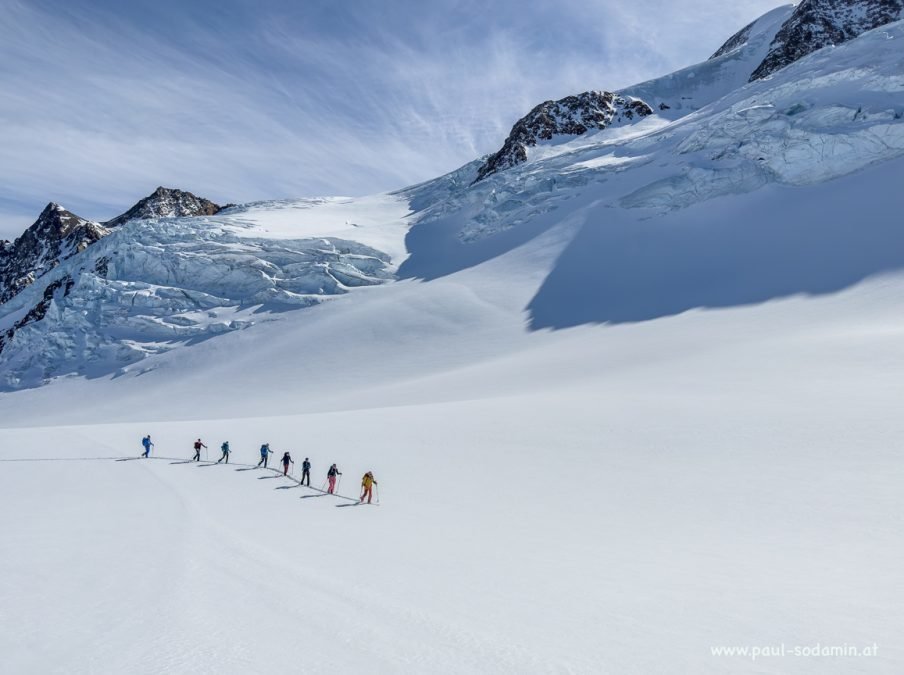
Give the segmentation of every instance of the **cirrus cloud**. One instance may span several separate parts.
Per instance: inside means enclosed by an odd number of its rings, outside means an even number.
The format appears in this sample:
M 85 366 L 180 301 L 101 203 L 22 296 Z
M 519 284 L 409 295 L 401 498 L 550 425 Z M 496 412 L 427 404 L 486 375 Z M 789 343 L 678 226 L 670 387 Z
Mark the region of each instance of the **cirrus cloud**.
M 659 0 L 536 3 L 454 0 L 420 3 L 399 1 L 289 2 L 137 0 L 126 4 L 109 0 L 0 0 L 5 19 L 0 28 L 0 177 L 0 236 L 20 233 L 48 200 L 58 201 L 86 218 L 105 219 L 118 213 L 159 184 L 185 188 L 220 202 L 326 194 L 360 194 L 397 188 L 433 177 L 497 148 L 514 121 L 539 101 L 593 88 L 620 88 L 705 58 L 732 32 L 777 4 L 772 0 L 690 0 L 681 4 Z

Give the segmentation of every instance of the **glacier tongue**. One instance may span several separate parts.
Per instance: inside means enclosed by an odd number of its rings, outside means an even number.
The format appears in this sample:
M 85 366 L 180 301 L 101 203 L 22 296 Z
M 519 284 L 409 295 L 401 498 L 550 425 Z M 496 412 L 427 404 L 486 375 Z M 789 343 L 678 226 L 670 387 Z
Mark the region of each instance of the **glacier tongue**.
M 360 243 L 335 237 L 296 239 L 253 236 L 250 232 L 238 232 L 227 222 L 209 218 L 181 218 L 129 222 L 78 256 L 63 263 L 45 278 L 47 283 L 31 287 L 0 309 L 0 388 L 34 387 L 54 377 L 70 374 L 97 376 L 107 374 L 152 354 L 172 349 L 184 343 L 247 327 L 285 309 L 309 306 L 357 287 L 380 284 L 394 278 L 390 255 Z

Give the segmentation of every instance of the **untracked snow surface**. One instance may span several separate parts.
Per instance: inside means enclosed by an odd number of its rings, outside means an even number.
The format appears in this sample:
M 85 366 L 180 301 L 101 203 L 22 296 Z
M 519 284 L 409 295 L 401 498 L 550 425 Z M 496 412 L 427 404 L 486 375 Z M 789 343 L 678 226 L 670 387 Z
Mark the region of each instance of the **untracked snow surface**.
M 43 386 L 0 393 L 0 671 L 14 673 L 813 673 L 897 673 L 904 670 L 903 491 L 904 385 L 904 132 L 904 26 L 900 21 L 801 60 L 771 76 L 701 104 L 686 116 L 653 115 L 627 128 L 550 143 L 523 163 L 473 182 L 481 162 L 392 195 L 251 204 L 199 218 L 131 222 L 49 273 L 80 284 L 59 286 L 12 354 L 34 367 L 4 370 Z M 335 497 L 255 466 L 265 441 L 277 453 L 313 461 L 312 488 L 321 488 L 331 462 L 344 473 Z M 229 465 L 187 461 L 199 437 L 212 461 L 226 439 L 234 451 Z M 3 330 L 25 320 L 31 286 L 3 310 Z M 356 505 L 361 475 L 375 473 L 379 506 Z M 788 9 L 750 29 L 762 52 Z M 733 48 L 699 70 L 747 56 Z M 156 443 L 151 459 L 137 459 L 146 433 Z M 114 351 L 87 362 L 79 356 L 99 344 Z M 114 250 L 142 263 L 116 266 Z

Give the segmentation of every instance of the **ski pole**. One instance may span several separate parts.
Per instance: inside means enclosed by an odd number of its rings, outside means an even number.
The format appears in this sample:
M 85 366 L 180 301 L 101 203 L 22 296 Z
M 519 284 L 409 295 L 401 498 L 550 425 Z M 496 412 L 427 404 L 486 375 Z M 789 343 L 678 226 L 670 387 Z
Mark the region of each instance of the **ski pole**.
M 380 496 L 378 483 L 375 483 L 376 493 L 377 502 L 379 505 L 380 501 Z

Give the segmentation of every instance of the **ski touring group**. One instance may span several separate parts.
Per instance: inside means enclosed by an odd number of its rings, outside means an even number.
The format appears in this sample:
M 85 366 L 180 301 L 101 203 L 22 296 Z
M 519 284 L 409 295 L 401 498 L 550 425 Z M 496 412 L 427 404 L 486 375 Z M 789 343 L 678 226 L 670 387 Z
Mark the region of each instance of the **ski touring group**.
M 379 486 L 371 471 L 367 471 L 361 479 L 361 495 L 358 502 L 372 504 L 374 486 Z M 335 490 L 342 475 L 334 462 L 328 469 L 323 487 L 318 490 L 330 494 L 336 494 Z M 303 486 L 311 487 L 310 481 L 311 463 L 307 456 L 302 463 L 299 484 Z M 267 468 L 270 457 L 273 453 L 268 443 L 263 443 L 260 449 L 260 459 L 256 466 Z M 220 447 L 221 455 L 216 464 L 224 463 L 228 465 L 231 452 L 229 441 L 224 441 Z M 201 462 L 201 450 L 208 448 L 199 437 L 193 444 L 194 455 L 190 461 Z M 295 462 L 287 450 L 279 461 L 282 465 L 284 476 L 288 476 L 290 465 L 294 466 Z M 149 458 L 151 450 L 154 446 L 150 434 L 142 438 L 141 444 L 144 450 L 140 457 Z M 376 500 L 379 504 L 379 495 Z

